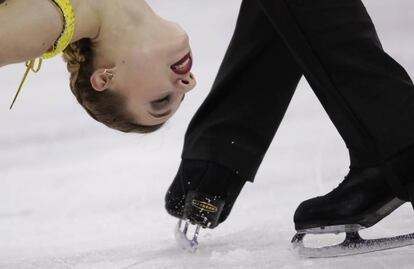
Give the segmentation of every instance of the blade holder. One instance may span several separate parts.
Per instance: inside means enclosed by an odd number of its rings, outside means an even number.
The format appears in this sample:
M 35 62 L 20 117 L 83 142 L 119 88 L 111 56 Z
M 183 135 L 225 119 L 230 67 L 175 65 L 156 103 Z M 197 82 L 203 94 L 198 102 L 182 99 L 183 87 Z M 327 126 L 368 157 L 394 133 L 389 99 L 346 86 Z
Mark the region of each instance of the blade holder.
M 175 238 L 179 246 L 183 249 L 191 253 L 195 253 L 197 251 L 198 247 L 198 238 L 201 227 L 201 226 L 197 225 L 196 228 L 195 232 L 192 238 L 189 238 L 187 234 L 190 223 L 186 221 L 184 221 L 180 219 L 176 227 L 175 234 Z

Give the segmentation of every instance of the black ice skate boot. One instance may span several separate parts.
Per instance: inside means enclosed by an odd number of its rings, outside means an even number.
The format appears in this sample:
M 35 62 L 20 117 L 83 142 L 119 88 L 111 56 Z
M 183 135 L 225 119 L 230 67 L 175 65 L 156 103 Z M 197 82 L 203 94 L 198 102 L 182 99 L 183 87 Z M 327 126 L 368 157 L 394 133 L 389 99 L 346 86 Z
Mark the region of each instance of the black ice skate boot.
M 358 231 L 362 229 L 370 227 L 377 223 L 407 201 L 397 197 L 388 182 L 388 173 L 381 167 L 352 169 L 341 184 L 328 194 L 305 201 L 299 205 L 295 213 L 294 218 L 295 226 L 297 233 L 292 240 L 293 247 L 301 256 L 310 257 L 329 257 L 356 254 L 397 247 L 414 244 L 414 238 L 413 234 L 393 238 L 389 238 L 370 240 L 364 240 L 359 236 Z M 303 244 L 303 239 L 306 234 L 340 233 L 346 232 L 347 236 L 344 242 L 339 245 L 321 248 L 305 248 Z
M 179 170 L 174 180 L 169 188 L 165 197 L 165 205 L 167 212 L 171 215 L 180 219 L 176 229 L 176 238 L 181 247 L 192 252 L 196 251 L 198 244 L 197 239 L 200 228 L 208 228 L 213 229 L 226 220 L 230 213 L 236 200 L 246 181 L 225 167 L 210 161 L 192 160 L 182 160 Z M 195 234 L 192 239 L 187 239 L 187 234 L 190 224 L 196 225 Z

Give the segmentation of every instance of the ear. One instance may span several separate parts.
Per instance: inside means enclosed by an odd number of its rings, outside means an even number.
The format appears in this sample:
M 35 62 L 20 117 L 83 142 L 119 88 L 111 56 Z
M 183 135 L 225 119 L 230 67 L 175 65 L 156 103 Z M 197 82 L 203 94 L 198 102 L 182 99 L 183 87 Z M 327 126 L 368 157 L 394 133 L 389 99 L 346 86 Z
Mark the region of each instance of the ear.
M 92 86 L 96 91 L 100 91 L 101 92 L 107 90 L 112 84 L 111 82 L 114 76 L 114 69 L 107 69 L 101 68 L 96 70 L 95 70 L 93 74 L 91 75 L 90 80 Z

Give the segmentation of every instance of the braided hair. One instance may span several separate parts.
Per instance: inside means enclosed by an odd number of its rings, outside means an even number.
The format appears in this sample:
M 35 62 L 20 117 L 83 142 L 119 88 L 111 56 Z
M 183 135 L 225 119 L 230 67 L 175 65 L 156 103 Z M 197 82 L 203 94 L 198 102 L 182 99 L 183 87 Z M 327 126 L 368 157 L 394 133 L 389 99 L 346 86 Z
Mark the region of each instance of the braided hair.
M 93 89 L 90 82 L 90 78 L 94 71 L 93 62 L 94 56 L 92 43 L 89 39 L 85 38 L 71 44 L 63 51 L 63 58 L 67 65 L 67 69 L 70 74 L 70 88 L 79 103 L 93 119 L 113 129 L 128 133 L 148 133 L 156 131 L 164 125 L 146 126 L 134 123 L 133 115 L 126 110 L 126 98 L 110 90 L 100 92 Z

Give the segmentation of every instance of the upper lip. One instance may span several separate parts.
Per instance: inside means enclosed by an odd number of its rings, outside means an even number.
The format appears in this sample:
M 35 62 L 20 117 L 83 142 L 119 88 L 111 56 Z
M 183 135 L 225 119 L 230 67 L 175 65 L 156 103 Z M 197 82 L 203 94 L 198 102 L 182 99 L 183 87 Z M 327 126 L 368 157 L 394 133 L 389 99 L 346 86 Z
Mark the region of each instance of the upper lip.
M 191 52 L 188 52 L 183 58 L 177 62 L 175 64 L 171 65 L 171 69 L 177 74 L 182 75 L 189 73 L 192 67 L 192 59 Z

